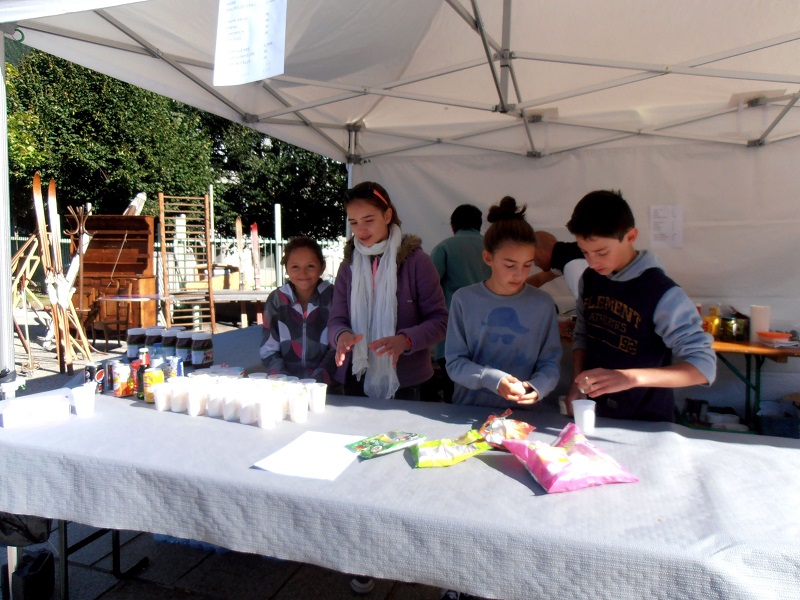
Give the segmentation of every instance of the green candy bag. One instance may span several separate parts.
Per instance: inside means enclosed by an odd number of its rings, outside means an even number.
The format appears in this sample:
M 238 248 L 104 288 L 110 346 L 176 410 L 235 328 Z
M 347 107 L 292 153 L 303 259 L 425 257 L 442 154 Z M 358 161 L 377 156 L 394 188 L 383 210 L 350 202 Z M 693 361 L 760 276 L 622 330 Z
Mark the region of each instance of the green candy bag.
M 360 440 L 351 444 L 346 445 L 347 448 L 356 453 L 363 459 L 367 459 L 397 451 L 416 444 L 426 439 L 423 435 L 396 430 L 387 432 Z

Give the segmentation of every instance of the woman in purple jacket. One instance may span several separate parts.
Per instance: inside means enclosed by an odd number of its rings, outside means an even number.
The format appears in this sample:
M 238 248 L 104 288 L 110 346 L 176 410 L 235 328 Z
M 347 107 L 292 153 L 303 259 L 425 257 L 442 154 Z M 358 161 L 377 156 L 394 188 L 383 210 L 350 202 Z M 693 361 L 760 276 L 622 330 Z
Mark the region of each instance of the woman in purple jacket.
M 388 194 L 382 186 L 373 182 L 363 182 L 348 191 L 343 201 L 353 236 L 346 245 L 345 258 L 337 275 L 328 326 L 330 345 L 336 348 L 336 365 L 341 366 L 349 361 L 348 368 L 337 371 L 346 374 L 345 393 L 349 395 L 364 395 L 374 398 L 419 399 L 420 385 L 433 375 L 429 348 L 445 338 L 447 326 L 447 312 L 438 274 L 432 260 L 421 248 L 421 239 L 412 235 L 403 235 L 400 229 L 400 220 Z

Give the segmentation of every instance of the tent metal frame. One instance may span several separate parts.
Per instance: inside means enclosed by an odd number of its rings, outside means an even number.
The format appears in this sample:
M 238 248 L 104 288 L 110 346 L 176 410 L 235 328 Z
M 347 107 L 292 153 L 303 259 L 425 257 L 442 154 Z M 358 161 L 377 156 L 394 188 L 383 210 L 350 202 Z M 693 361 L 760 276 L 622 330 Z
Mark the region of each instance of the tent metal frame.
M 103 9 L 93 11 L 134 43 L 128 44 L 96 36 L 80 35 L 42 24 L 26 25 L 21 28 L 82 40 L 127 52 L 150 56 L 164 62 L 236 113 L 245 125 L 297 126 L 309 128 L 344 159 L 355 162 L 409 151 L 437 144 L 446 144 L 493 152 L 501 152 L 534 157 L 546 156 L 609 143 L 633 136 L 649 136 L 755 147 L 800 136 L 800 131 L 776 134 L 775 129 L 795 105 L 797 99 L 790 94 L 780 114 L 756 138 L 738 140 L 668 130 L 723 114 L 717 111 L 641 128 L 613 127 L 586 119 L 547 116 L 539 118 L 538 110 L 550 108 L 558 102 L 669 75 L 701 76 L 787 84 L 800 84 L 800 75 L 716 69 L 706 66 L 712 63 L 800 40 L 800 31 L 672 65 L 662 65 L 633 61 L 515 51 L 511 50 L 510 29 L 512 0 L 503 0 L 502 39 L 499 43 L 485 27 L 476 0 L 469 0 L 469 8 L 460 0 L 444 0 L 448 5 L 480 39 L 485 56 L 387 83 L 365 86 L 282 75 L 261 82 L 261 88 L 283 106 L 257 115 L 251 114 L 194 73 L 189 68 L 212 70 L 214 64 L 163 52 L 142 33 L 133 30 Z M 512 121 L 453 136 L 429 136 L 386 129 L 374 129 L 366 126 L 368 113 L 383 98 L 429 103 L 502 115 Z M 547 62 L 630 71 L 635 73 L 541 97 L 524 99 L 514 69 L 516 61 Z M 479 68 L 488 68 L 497 96 L 497 104 L 407 92 L 399 89 L 414 83 Z M 317 122 L 305 115 L 304 111 L 365 96 L 373 97 L 375 102 L 356 118 L 358 143 L 346 148 L 327 132 L 341 130 L 347 125 Z M 537 125 L 545 126 L 549 123 L 568 127 L 610 132 L 608 135 L 542 151 L 536 145 Z M 510 127 L 521 127 L 527 141 L 527 149 L 503 148 L 480 142 L 476 138 L 505 130 Z M 341 92 L 308 102 L 294 103 L 283 94 L 275 83 L 290 83 Z M 399 145 L 370 152 L 363 145 L 371 134 L 398 138 Z M 764 103 L 755 97 L 746 102 L 746 108 L 763 110 L 775 100 Z M 510 89 L 512 85 L 517 102 L 510 102 Z M 365 152 L 353 152 L 354 148 L 363 148 Z

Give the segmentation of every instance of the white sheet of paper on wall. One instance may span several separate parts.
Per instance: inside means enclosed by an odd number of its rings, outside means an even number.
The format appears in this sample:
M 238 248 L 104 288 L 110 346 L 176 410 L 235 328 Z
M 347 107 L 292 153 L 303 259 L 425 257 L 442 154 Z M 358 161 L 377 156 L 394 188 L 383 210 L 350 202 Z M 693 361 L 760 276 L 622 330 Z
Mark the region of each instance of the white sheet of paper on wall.
M 650 248 L 682 248 L 684 227 L 683 216 L 683 205 L 650 205 Z

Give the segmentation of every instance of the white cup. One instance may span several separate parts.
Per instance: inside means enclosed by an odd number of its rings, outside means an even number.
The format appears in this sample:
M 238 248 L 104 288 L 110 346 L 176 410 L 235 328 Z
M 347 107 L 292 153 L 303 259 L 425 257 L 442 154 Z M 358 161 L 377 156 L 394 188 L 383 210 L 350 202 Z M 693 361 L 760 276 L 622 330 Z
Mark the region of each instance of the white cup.
M 596 402 L 592 400 L 580 399 L 572 401 L 572 406 L 575 422 L 579 429 L 586 435 L 594 434 L 595 426 L 595 414 Z
M 281 419 L 289 418 L 289 401 L 293 388 L 291 385 L 281 380 L 273 381 L 273 385 L 269 391 L 269 396 L 277 399 L 281 413 Z
M 318 382 L 314 382 L 305 386 L 309 394 L 309 411 L 313 413 L 321 413 L 325 411 L 327 390 L 327 384 Z
M 562 395 L 558 397 L 558 402 L 559 410 L 560 414 L 564 415 L 568 415 L 566 403 L 566 395 Z
M 170 410 L 171 404 L 171 385 L 167 382 L 158 382 L 151 387 L 152 391 L 156 410 L 161 411 L 165 411 Z
M 308 421 L 309 401 L 309 394 L 303 386 L 297 394 L 291 396 L 289 400 L 290 420 L 297 423 L 304 423 Z
M 252 397 L 246 397 L 240 399 L 239 419 L 242 424 L 249 424 L 256 423 L 258 419 L 258 408 L 256 400 Z
M 186 377 L 173 377 L 168 382 L 171 387 L 171 393 L 170 408 L 172 412 L 181 413 L 187 411 L 188 405 L 189 388 L 191 380 Z
M 282 381 L 286 380 L 287 375 L 283 374 L 274 374 L 268 376 L 268 379 L 274 381 Z
M 273 397 L 268 397 L 260 400 L 255 403 L 256 409 L 258 426 L 263 429 L 273 429 L 279 421 L 283 420 L 283 408 L 281 399 Z
M 222 406 L 222 416 L 227 421 L 239 421 L 240 405 L 239 396 L 234 386 L 230 386 L 230 387 L 225 394 Z
M 209 417 L 218 417 L 222 416 L 222 409 L 225 396 L 225 386 L 218 381 L 214 381 L 209 386 L 208 399 L 206 409 Z
M 199 416 L 204 414 L 208 400 L 211 383 L 210 378 L 204 377 L 199 377 L 191 380 L 188 386 L 187 407 L 187 411 L 190 416 Z
M 267 379 L 268 376 L 267 373 L 262 372 L 258 372 L 256 373 L 251 373 L 246 376 L 250 379 L 262 380 Z
M 97 383 L 92 380 L 70 390 L 71 397 L 70 402 L 77 417 L 87 417 L 94 415 L 95 403 L 95 396 L 97 389 Z

